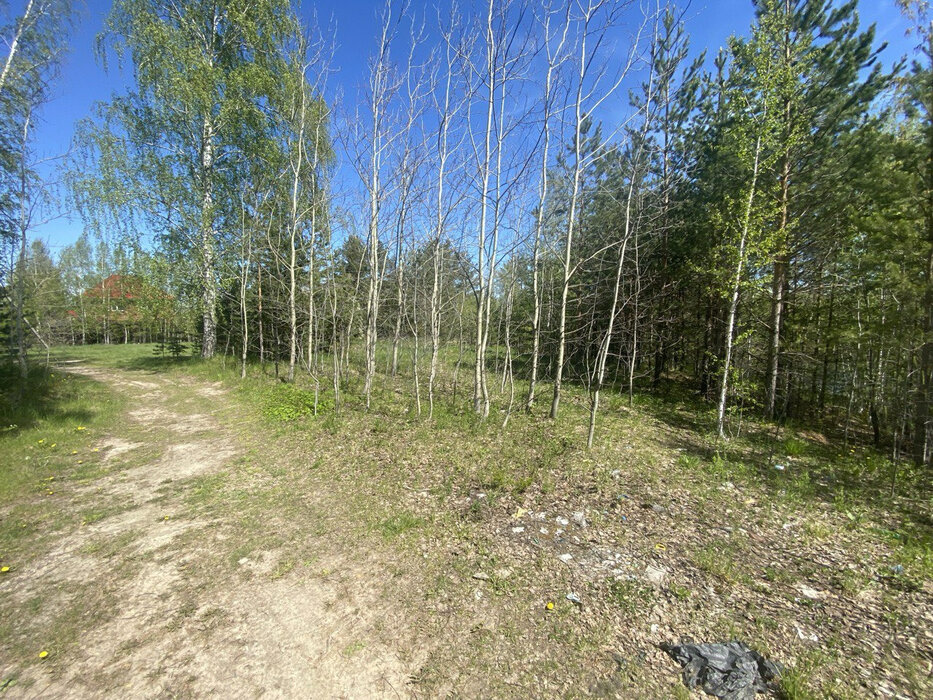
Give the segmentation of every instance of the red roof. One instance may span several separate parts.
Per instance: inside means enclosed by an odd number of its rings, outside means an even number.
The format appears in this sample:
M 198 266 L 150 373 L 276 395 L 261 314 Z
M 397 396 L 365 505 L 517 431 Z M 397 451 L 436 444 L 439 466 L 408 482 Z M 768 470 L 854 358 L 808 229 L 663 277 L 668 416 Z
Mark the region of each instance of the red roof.
M 134 299 L 138 297 L 141 290 L 142 283 L 137 277 L 114 274 L 108 277 L 98 284 L 84 292 L 84 296 L 98 297 L 102 297 L 106 296 L 112 299 Z

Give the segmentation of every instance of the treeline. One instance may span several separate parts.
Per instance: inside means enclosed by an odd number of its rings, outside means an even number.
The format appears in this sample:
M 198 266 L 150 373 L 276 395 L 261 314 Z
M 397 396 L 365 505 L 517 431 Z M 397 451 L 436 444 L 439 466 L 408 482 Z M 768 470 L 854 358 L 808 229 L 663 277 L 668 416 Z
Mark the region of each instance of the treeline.
M 929 465 L 933 443 L 933 31 L 927 4 L 901 1 L 918 45 L 913 59 L 882 66 L 873 27 L 859 27 L 856 1 L 757 0 L 754 25 L 713 56 L 692 49 L 678 3 L 645 15 L 640 4 L 623 0 L 585 0 L 579 3 L 490 0 L 426 8 L 396 1 L 385 2 L 363 86 L 354 102 L 336 100 L 331 29 L 307 24 L 286 0 L 183 2 L 118 0 L 101 38 L 102 53 L 133 68 L 134 89 L 115 97 L 79 125 L 67 184 L 90 232 L 126 251 L 123 275 L 138 279 L 167 315 L 143 325 L 196 333 L 201 355 L 225 354 L 281 362 L 285 380 L 304 370 L 338 398 L 351 374 L 360 378 L 367 407 L 377 372 L 409 372 L 416 408 L 431 416 L 437 390 L 470 384 L 477 415 L 538 407 L 558 417 L 566 381 L 583 387 L 589 399 L 592 443 L 603 392 L 666 391 L 672 382 L 688 385 L 718 409 L 719 434 L 734 432 L 747 412 L 774 421 L 803 420 Z M 24 233 L 6 286 L 30 275 Z M 74 248 L 59 260 L 62 277 L 73 276 Z M 70 286 L 70 311 L 84 295 Z M 20 304 L 24 322 L 39 313 Z

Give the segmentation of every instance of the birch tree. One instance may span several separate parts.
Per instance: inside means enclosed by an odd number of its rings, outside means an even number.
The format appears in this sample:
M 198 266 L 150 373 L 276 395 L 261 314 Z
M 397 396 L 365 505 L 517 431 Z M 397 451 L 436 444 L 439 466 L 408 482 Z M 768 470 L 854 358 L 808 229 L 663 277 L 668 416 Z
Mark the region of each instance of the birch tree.
M 559 14 L 549 5 L 545 8 L 539 21 L 543 26 L 543 43 L 547 62 L 541 100 L 541 124 L 540 185 L 532 247 L 532 288 L 533 302 L 532 325 L 532 344 L 528 393 L 525 400 L 526 410 L 531 411 L 534 404 L 540 357 L 541 327 L 541 296 L 540 283 L 541 247 L 545 224 L 545 213 L 548 205 L 551 131 L 555 106 L 556 82 L 560 77 L 559 67 L 567 59 L 564 50 L 570 25 L 571 4 L 567 2 L 562 22 L 558 22 Z
M 4 33 L 8 37 L 8 52 L 0 72 L 0 191 L 0 237 L 8 237 L 18 245 L 18 262 L 13 280 L 14 338 L 21 377 L 25 379 L 28 372 L 26 352 L 26 328 L 30 325 L 24 311 L 25 296 L 24 279 L 27 256 L 28 238 L 33 229 L 48 212 L 50 183 L 43 180 L 38 173 L 39 168 L 50 163 L 41 163 L 34 154 L 34 136 L 36 120 L 42 108 L 49 98 L 51 85 L 57 75 L 64 48 L 62 37 L 70 26 L 71 4 L 64 0 L 28 0 L 22 13 Z
M 307 36 L 299 33 L 282 69 L 283 81 L 280 108 L 288 184 L 288 214 L 286 224 L 288 235 L 288 295 L 289 353 L 288 382 L 294 381 L 298 355 L 299 332 L 298 321 L 298 256 L 300 249 L 307 252 L 309 306 L 308 310 L 309 346 L 308 367 L 311 372 L 310 348 L 313 343 L 314 243 L 317 225 L 325 219 L 320 211 L 323 201 L 319 189 L 322 181 L 321 166 L 331 160 L 328 138 L 327 118 L 328 110 L 321 96 L 321 89 L 328 72 L 328 47 L 322 39 L 311 42 Z
M 589 165 L 584 156 L 584 128 L 590 115 L 612 96 L 631 68 L 638 39 L 634 40 L 624 64 L 613 73 L 609 72 L 603 53 L 607 47 L 609 31 L 617 26 L 631 3 L 611 0 L 587 0 L 586 4 L 579 4 L 579 15 L 576 19 L 576 40 L 572 84 L 572 99 L 567 109 L 572 113 L 571 123 L 573 132 L 572 161 L 568 210 L 562 245 L 560 300 L 557 325 L 557 351 L 555 363 L 554 384 L 550 415 L 553 420 L 558 416 L 566 352 L 568 296 L 574 270 L 573 259 L 574 237 L 580 201 L 582 175 Z
M 375 53 L 370 61 L 369 83 L 366 98 L 369 124 L 366 142 L 368 169 L 359 169 L 364 180 L 368 198 L 367 251 L 369 271 L 366 307 L 364 390 L 366 406 L 370 406 L 376 364 L 375 360 L 378 336 L 378 321 L 383 264 L 380 240 L 380 214 L 386 194 L 382 179 L 385 160 L 394 140 L 390 131 L 390 106 L 402 82 L 393 64 L 390 51 L 399 30 L 401 19 L 406 15 L 409 5 L 404 1 L 396 15 L 392 0 L 388 0 L 380 14 L 380 26 Z
M 208 4 L 187 0 L 181 3 L 167 0 L 117 0 L 108 18 L 101 43 L 104 58 L 108 46 L 120 62 L 127 58 L 132 63 L 136 89 L 114 99 L 107 108 L 102 130 L 114 129 L 125 138 L 132 172 L 125 176 L 140 183 L 136 204 L 144 210 L 157 234 L 174 240 L 177 246 L 194 254 L 199 273 L 202 358 L 212 357 L 216 350 L 219 263 L 225 244 L 222 222 L 236 219 L 239 207 L 231 210 L 239 167 L 253 157 L 250 153 L 266 144 L 268 123 L 262 108 L 263 99 L 274 99 L 268 88 L 275 83 L 279 50 L 294 19 L 286 0 L 222 0 Z

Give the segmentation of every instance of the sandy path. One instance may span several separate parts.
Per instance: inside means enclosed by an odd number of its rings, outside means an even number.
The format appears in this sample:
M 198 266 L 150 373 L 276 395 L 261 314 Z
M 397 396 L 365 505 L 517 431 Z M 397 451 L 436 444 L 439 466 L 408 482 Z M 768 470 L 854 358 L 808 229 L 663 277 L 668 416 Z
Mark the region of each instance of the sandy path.
M 26 600 L 35 595 L 58 597 L 45 605 L 43 614 L 74 604 L 76 591 L 99 591 L 115 612 L 109 620 L 83 619 L 77 641 L 53 662 L 16 670 L 19 682 L 5 691 L 9 697 L 285 697 L 318 698 L 409 697 L 411 665 L 369 631 L 386 623 L 374 581 L 379 574 L 338 553 L 320 552 L 323 561 L 335 561 L 342 575 L 323 579 L 295 576 L 269 577 L 270 562 L 259 555 L 237 562 L 250 576 L 232 571 L 228 581 L 206 585 L 190 574 L 202 553 L 209 552 L 223 540 L 223 515 L 184 516 L 186 489 L 191 479 L 223 471 L 239 453 L 237 442 L 210 413 L 193 413 L 184 408 L 199 396 L 218 406 L 229 400 L 218 387 L 193 383 L 175 384 L 165 377 L 71 365 L 62 368 L 91 377 L 137 399 L 140 407 L 129 414 L 135 436 L 144 431 L 171 435 L 157 460 L 118 471 L 78 490 L 75 498 L 102 499 L 124 504 L 122 511 L 65 535 L 49 555 L 18 577 L 13 599 Z M 143 444 L 116 433 L 101 443 L 106 463 L 132 456 Z M 87 551 L 94 542 L 127 542 L 103 561 Z

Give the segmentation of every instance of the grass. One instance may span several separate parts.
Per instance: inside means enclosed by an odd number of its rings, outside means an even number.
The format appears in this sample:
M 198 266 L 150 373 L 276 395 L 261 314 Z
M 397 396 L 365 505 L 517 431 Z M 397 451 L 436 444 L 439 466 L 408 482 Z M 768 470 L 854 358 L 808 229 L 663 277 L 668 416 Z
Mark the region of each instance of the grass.
M 609 595 L 612 602 L 628 617 L 634 617 L 650 608 L 653 603 L 655 595 L 653 589 L 638 581 L 626 580 L 613 580 L 609 586 Z
M 392 539 L 400 536 L 421 526 L 425 521 L 409 512 L 403 512 L 391 516 L 378 522 L 375 529 L 386 539 Z
M 32 368 L 23 385 L 12 367 L 0 365 L 0 445 L 5 459 L 0 484 L 0 500 L 7 502 L 16 500 L 27 491 L 33 491 L 37 481 L 50 480 L 64 473 L 70 473 L 86 461 L 95 461 L 94 441 L 115 422 L 125 404 L 109 388 L 87 378 L 39 367 Z
M 219 472 L 199 477 L 184 487 L 184 504 L 189 511 L 223 523 L 223 536 L 193 566 L 189 576 L 203 582 L 225 581 L 244 558 L 274 562 L 260 581 L 308 576 L 307 561 L 339 580 L 341 562 L 318 561 L 319 554 L 340 547 L 388 558 L 395 568 L 381 585 L 396 607 L 422 620 L 429 590 L 431 606 L 478 610 L 496 623 L 473 631 L 448 622 L 436 632 L 451 644 L 450 655 L 435 650 L 425 663 L 440 688 L 457 672 L 488 676 L 483 695 L 509 691 L 496 678 L 514 677 L 499 662 L 535 648 L 548 667 L 516 670 L 518 679 L 588 682 L 582 669 L 601 668 L 603 650 L 631 644 L 623 629 L 644 627 L 648 613 L 661 602 L 671 629 L 699 635 L 718 633 L 771 639 L 769 648 L 792 663 L 785 689 L 787 697 L 847 696 L 848 686 L 832 686 L 836 660 L 811 658 L 781 636 L 797 618 L 767 615 L 767 625 L 704 609 L 711 588 L 738 597 L 779 594 L 793 602 L 793 585 L 816 574 L 806 566 L 807 553 L 829 546 L 851 552 L 855 566 L 830 583 L 840 594 L 853 595 L 873 584 L 891 592 L 886 625 L 903 621 L 901 591 L 914 591 L 933 575 L 933 553 L 924 502 L 878 499 L 890 491 L 891 465 L 867 448 L 844 452 L 791 427 L 779 432 L 748 419 L 744 434 L 726 442 L 716 441 L 710 409 L 674 387 L 666 398 L 638 393 L 633 406 L 609 390 L 593 451 L 585 450 L 586 397 L 580 388 L 568 384 L 560 421 L 545 420 L 546 400 L 531 415 L 515 409 L 506 430 L 501 430 L 504 402 L 493 385 L 493 411 L 486 422 L 470 412 L 468 358 L 461 370 L 457 402 L 452 401 L 450 357 L 442 374 L 433 420 L 417 416 L 411 398 L 410 358 L 406 353 L 398 378 L 378 374 L 370 411 L 363 409 L 358 374 L 349 373 L 337 415 L 330 388 L 319 388 L 314 415 L 315 386 L 302 372 L 294 386 L 276 381 L 272 366 L 250 365 L 244 381 L 234 361 L 162 360 L 142 345 L 56 349 L 52 357 L 83 359 L 87 364 L 167 377 L 179 383 L 219 383 L 229 392 L 224 402 L 196 399 L 183 387 L 177 395 L 201 411 L 214 412 L 243 446 L 242 456 Z M 678 580 L 660 594 L 639 580 L 613 579 L 594 602 L 545 550 L 510 550 L 511 515 L 520 507 L 568 516 L 583 504 L 592 527 L 609 532 L 639 557 L 660 557 Z M 83 411 L 78 421 L 95 436 L 124 429 L 117 422 L 125 400 L 89 379 L 60 385 L 37 376 L 34 405 L 8 434 L 0 434 L 0 456 L 34 457 L 13 496 L 33 508 L 50 498 L 44 478 L 98 474 L 94 457 L 70 468 L 33 471 L 36 455 L 52 455 L 37 443 L 46 432 L 57 447 L 83 438 L 68 417 Z M 49 513 L 53 529 L 100 521 L 115 512 L 102 503 L 65 516 Z M 795 547 L 795 558 L 771 560 L 739 528 Z M 38 518 L 24 518 L 27 527 L 14 534 L 24 542 L 41 543 L 51 530 Z M 582 611 L 565 600 L 567 590 L 579 590 L 587 600 Z M 641 510 L 642 503 L 673 504 L 667 516 Z M 910 468 L 901 467 L 900 490 L 919 483 Z M 456 633 L 469 641 L 469 650 L 459 659 Z M 103 541 L 93 555 L 117 557 Z M 707 527 L 736 525 L 730 537 Z M 819 611 L 814 606 L 797 612 L 807 621 Z M 471 576 L 485 570 L 491 578 L 479 585 Z M 558 603 L 555 612 L 543 612 L 547 599 Z M 388 356 L 380 345 L 380 371 Z M 668 551 L 654 549 L 664 539 Z
M 5 516 L 0 521 L 0 564 L 14 569 L 40 554 L 53 533 L 94 515 L 63 507 L 63 494 L 70 482 L 85 479 L 100 471 L 102 459 L 98 446 L 99 440 L 117 425 L 126 406 L 124 399 L 106 386 L 88 378 L 42 367 L 32 367 L 24 384 L 13 367 L 0 365 L 0 463 L 0 503 L 9 504 Z

